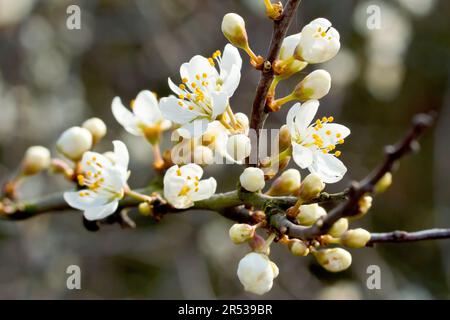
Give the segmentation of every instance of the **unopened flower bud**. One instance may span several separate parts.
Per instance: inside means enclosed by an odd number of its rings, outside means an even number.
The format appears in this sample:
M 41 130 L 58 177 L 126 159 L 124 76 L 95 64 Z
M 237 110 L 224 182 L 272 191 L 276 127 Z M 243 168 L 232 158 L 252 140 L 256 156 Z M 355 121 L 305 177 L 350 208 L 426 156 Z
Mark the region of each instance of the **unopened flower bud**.
M 273 274 L 273 279 L 277 278 L 279 274 L 279 269 L 277 265 L 272 261 L 270 261 L 270 264 L 272 268 Z
M 305 205 L 300 206 L 299 213 L 296 217 L 297 222 L 301 225 L 305 226 L 309 226 L 313 224 L 320 218 L 326 215 L 327 214 L 324 208 L 320 207 L 316 202 L 315 204 Z
M 348 227 L 348 219 L 346 218 L 341 218 L 335 222 L 328 232 L 328 234 L 332 236 L 332 237 L 339 238 L 343 233 L 347 231 Z
M 209 148 L 205 146 L 197 146 L 194 148 L 193 155 L 193 159 L 194 163 L 201 165 L 207 165 L 212 164 L 214 160 L 214 156 L 213 151 Z
M 373 199 L 371 196 L 367 195 L 361 198 L 358 203 L 359 208 L 359 212 L 358 217 L 359 215 L 361 216 L 366 214 L 370 209 L 372 205 Z
M 25 175 L 33 175 L 45 170 L 50 167 L 51 157 L 50 152 L 47 148 L 40 146 L 33 146 L 28 148 L 26 152 L 22 161 L 22 173 Z
M 245 27 L 245 22 L 243 18 L 239 15 L 235 13 L 227 13 L 223 18 L 221 28 L 224 35 L 232 45 L 241 48 L 246 48 L 248 45 L 248 38 L 247 33 Z
M 287 125 L 283 125 L 280 129 L 279 134 L 279 149 L 280 151 L 284 151 L 285 150 L 291 146 L 291 136 L 289 128 Z
M 315 70 L 305 77 L 295 88 L 293 94 L 296 99 L 303 101 L 314 99 L 320 99 L 326 95 L 329 91 L 331 87 L 331 76 L 327 71 L 323 70 Z
M 289 195 L 293 193 L 299 189 L 301 184 L 301 176 L 299 171 L 295 169 L 288 169 L 281 174 L 281 176 L 276 179 L 269 190 L 268 194 L 275 196 L 276 195 L 278 196 Z
M 307 256 L 309 253 L 309 249 L 306 244 L 302 241 L 297 239 L 291 239 L 293 240 L 289 240 L 289 242 L 288 246 L 292 254 L 296 256 Z
M 246 135 L 242 134 L 237 134 L 230 137 L 227 142 L 227 151 L 230 156 L 237 161 L 240 162 L 242 161 L 250 155 L 251 149 L 251 144 L 250 140 Z
M 229 231 L 229 235 L 232 242 L 236 244 L 240 244 L 245 242 L 251 239 L 254 235 L 255 229 L 253 226 L 246 224 L 234 224 L 230 229 Z
M 316 173 L 311 173 L 304 179 L 301 185 L 300 190 L 300 198 L 305 201 L 311 200 L 319 196 L 322 191 L 325 187 L 325 185 L 319 175 L 315 174 Z
M 92 135 L 87 129 L 79 127 L 73 127 L 63 132 L 56 144 L 57 150 L 66 157 L 71 160 L 76 161 L 80 160 L 84 153 L 90 150 L 92 146 Z
M 239 279 L 246 291 L 261 295 L 271 290 L 273 284 L 273 280 L 278 274 L 278 269 L 274 263 L 270 261 L 267 255 L 253 252 L 246 255 L 239 263 L 237 273 Z
M 153 206 L 146 202 L 143 202 L 139 204 L 138 209 L 139 213 L 144 216 L 151 216 L 153 213 Z
M 382 193 L 384 192 L 391 186 L 392 182 L 392 173 L 390 172 L 388 172 L 383 175 L 383 176 L 376 184 L 374 189 L 375 193 Z
M 247 115 L 243 113 L 239 112 L 239 113 L 234 114 L 236 120 L 241 126 L 244 130 L 248 130 L 249 128 L 249 120 Z
M 330 249 L 322 249 L 314 252 L 314 256 L 319 264 L 328 271 L 333 272 L 340 272 L 346 270 L 350 266 L 352 261 L 352 257 L 350 253 L 344 249 L 340 248 L 332 248 Z
M 93 144 L 97 143 L 105 136 L 107 132 L 107 128 L 105 123 L 99 118 L 94 118 L 96 117 L 86 120 L 82 125 L 82 127 L 86 129 L 92 134 L 93 140 Z
M 250 167 L 245 169 L 243 173 L 241 174 L 240 179 L 241 186 L 248 191 L 253 192 L 255 192 L 263 189 L 265 185 L 265 182 L 264 173 L 261 169 L 252 167 Z
M 366 230 L 361 228 L 356 228 L 358 229 L 349 230 L 343 233 L 341 237 L 340 238 L 341 244 L 347 247 L 352 248 L 360 248 L 365 247 L 367 243 L 370 239 L 371 238 L 371 234 Z

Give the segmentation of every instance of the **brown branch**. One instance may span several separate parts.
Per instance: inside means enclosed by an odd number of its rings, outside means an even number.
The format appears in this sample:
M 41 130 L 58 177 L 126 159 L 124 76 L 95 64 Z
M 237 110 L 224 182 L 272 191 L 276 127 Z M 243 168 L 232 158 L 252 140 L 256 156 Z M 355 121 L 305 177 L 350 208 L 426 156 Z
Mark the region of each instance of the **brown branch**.
M 285 36 L 299 5 L 302 0 L 289 0 L 284 9 L 280 19 L 273 21 L 273 30 L 271 42 L 267 56 L 258 86 L 255 95 L 252 108 L 251 122 L 250 127 L 255 131 L 257 139 L 256 144 L 252 149 L 258 154 L 259 140 L 260 130 L 263 128 L 265 120 L 267 116 L 266 107 L 267 94 L 274 77 L 274 73 L 272 67 L 274 62 L 277 58 Z
M 394 243 L 413 242 L 427 240 L 446 239 L 450 239 L 450 229 L 430 229 L 414 232 L 396 231 L 385 233 L 372 233 L 370 241 L 367 244 L 367 246 L 372 246 L 377 243 Z
M 278 228 L 283 227 L 286 231 L 285 233 L 289 236 L 301 239 L 312 239 L 320 235 L 326 234 L 336 221 L 342 218 L 357 215 L 359 207 L 358 203 L 362 196 L 368 193 L 372 193 L 378 181 L 388 172 L 392 171 L 398 160 L 404 156 L 414 151 L 418 151 L 419 145 L 417 139 L 423 134 L 425 130 L 432 125 L 435 115 L 433 112 L 428 114 L 419 114 L 414 117 L 412 122 L 412 126 L 405 138 L 393 146 L 389 146 L 385 148 L 386 157 L 382 165 L 358 183 L 359 182 L 353 182 L 350 187 L 348 193 L 348 199 L 335 207 L 324 218 L 320 219 L 312 226 L 307 228 L 296 225 L 288 221 L 284 213 L 277 212 L 271 219 L 271 224 Z

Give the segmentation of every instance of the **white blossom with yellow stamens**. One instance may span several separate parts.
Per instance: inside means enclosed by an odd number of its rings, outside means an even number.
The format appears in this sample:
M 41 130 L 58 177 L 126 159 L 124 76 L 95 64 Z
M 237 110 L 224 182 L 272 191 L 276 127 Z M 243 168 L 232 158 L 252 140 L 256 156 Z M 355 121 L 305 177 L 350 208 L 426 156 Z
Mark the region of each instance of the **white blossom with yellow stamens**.
M 340 48 L 340 36 L 337 30 L 333 28 L 331 22 L 324 18 L 317 18 L 304 27 L 301 32 L 301 36 L 298 44 L 295 50 L 295 57 L 298 59 L 312 64 L 325 62 L 333 58 L 338 52 Z
M 112 102 L 112 112 L 117 121 L 130 133 L 137 136 L 144 136 L 152 143 L 157 143 L 157 141 L 161 132 L 170 128 L 172 123 L 168 120 L 165 120 L 162 116 L 156 96 L 151 92 L 147 90 L 139 92 L 136 98 L 131 104 L 132 112 L 127 109 L 123 104 L 120 97 L 115 97 Z
M 178 209 L 185 209 L 194 205 L 194 202 L 210 198 L 216 192 L 217 182 L 213 177 L 204 180 L 200 180 L 203 174 L 203 170 L 199 165 L 191 163 L 180 167 L 175 165 L 168 169 L 164 177 L 164 197 L 172 206 Z
M 317 112 L 319 105 L 319 101 L 315 100 L 309 100 L 303 104 L 297 103 L 289 110 L 287 117 L 287 124 L 290 130 L 291 136 L 293 158 L 297 165 L 303 169 L 307 168 L 311 173 L 315 173 L 326 183 L 335 183 L 342 179 L 347 170 L 344 164 L 337 158 L 341 155 L 341 151 L 336 151 L 336 146 L 343 143 L 345 138 L 350 134 L 350 129 L 342 125 L 333 123 L 333 117 L 324 117 L 311 123 Z
M 169 77 L 168 81 L 169 87 L 178 96 L 171 96 L 161 99 L 160 103 L 161 111 L 165 118 L 181 125 L 180 132 L 184 137 L 199 136 L 205 132 L 209 123 L 217 119 L 221 121 L 228 129 L 239 128 L 235 118 L 229 106 L 229 98 L 233 95 L 239 84 L 241 73 L 242 60 L 237 49 L 229 44 L 225 46 L 223 55 L 217 50 L 211 59 L 198 55 L 194 56 L 188 63 L 184 63 L 180 68 L 180 74 L 182 82 L 179 86 L 175 85 Z M 219 71 L 214 67 L 217 62 Z
M 114 162 L 103 155 L 95 152 L 88 152 L 84 153 L 81 163 L 81 172 L 78 176 L 78 185 L 83 188 L 78 191 L 64 192 L 64 199 L 71 207 L 84 211 L 84 217 L 88 220 L 100 220 L 112 214 L 117 210 L 119 202 L 124 196 L 129 174 L 128 168 L 129 156 L 127 148 L 123 142 L 117 140 L 113 142 L 114 148 Z

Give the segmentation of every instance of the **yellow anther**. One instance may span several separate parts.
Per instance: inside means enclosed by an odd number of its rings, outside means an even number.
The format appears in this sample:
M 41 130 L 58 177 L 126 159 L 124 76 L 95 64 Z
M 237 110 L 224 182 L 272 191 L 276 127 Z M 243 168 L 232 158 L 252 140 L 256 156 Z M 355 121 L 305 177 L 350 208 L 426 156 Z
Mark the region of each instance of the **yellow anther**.
M 327 122 L 328 120 L 328 118 L 327 117 L 323 117 L 321 121 L 323 122 Z
M 333 122 L 334 121 L 334 117 L 333 116 L 329 116 L 331 117 L 328 117 L 328 122 Z
M 181 108 L 183 106 L 183 102 L 179 101 L 178 100 L 178 104 Z
M 196 186 L 200 185 L 199 184 L 199 182 L 197 181 L 193 184 Z
M 94 155 L 94 157 L 92 157 L 92 161 L 95 161 L 93 162 L 97 161 L 97 159 Z
M 178 95 L 179 100 L 180 99 L 184 99 L 185 98 L 184 95 L 180 94 L 181 95 Z
M 86 174 L 89 178 L 90 177 L 93 175 L 91 171 L 87 171 Z
M 195 188 L 195 190 L 193 191 L 198 192 L 199 190 L 199 188 Z
M 214 66 L 215 64 L 213 59 L 212 58 L 208 58 L 208 62 L 209 62 L 211 66 Z
M 186 78 L 182 78 L 182 81 L 184 84 L 188 82 L 188 79 Z
M 324 30 L 321 34 L 322 37 L 326 37 L 327 34 Z
M 187 93 L 186 98 L 190 100 L 192 96 L 190 93 Z
M 338 140 L 339 145 L 340 144 L 343 144 L 344 143 L 344 139 L 342 139 Z
M 96 164 L 98 167 L 103 168 L 103 166 L 98 162 L 96 162 Z M 100 172 L 100 174 L 101 174 L 101 173 Z
M 325 155 L 326 153 L 327 155 L 328 151 L 327 149 L 323 149 L 322 151 Z
M 198 87 L 197 86 L 197 84 L 193 82 L 192 81 L 191 86 L 194 88 Z
M 86 163 L 87 165 L 91 166 L 92 164 L 92 162 L 88 160 Z
M 200 78 L 201 78 L 199 74 L 198 74 L 194 77 L 198 80 L 200 80 Z
M 176 171 L 178 176 L 181 176 L 182 174 L 180 169 L 179 169 Z
M 188 109 L 190 110 L 194 110 L 194 107 L 193 106 L 189 106 Z
M 331 135 L 331 131 L 329 130 L 327 130 L 326 133 L 326 135 Z
M 207 76 L 207 73 L 204 73 L 202 74 L 203 78 L 207 78 L 208 74 Z
M 341 151 L 337 151 L 333 154 L 337 157 L 339 157 L 341 155 Z
M 180 191 L 179 196 L 184 196 L 188 194 L 191 189 L 186 185 L 185 186 L 184 185 Z
M 130 105 L 131 109 L 133 109 L 135 105 L 135 100 L 134 99 L 130 101 Z
M 342 136 L 341 133 L 337 133 L 336 136 L 336 138 L 340 138 Z
M 187 87 L 183 84 L 180 84 L 179 87 L 181 90 L 185 90 L 186 88 Z

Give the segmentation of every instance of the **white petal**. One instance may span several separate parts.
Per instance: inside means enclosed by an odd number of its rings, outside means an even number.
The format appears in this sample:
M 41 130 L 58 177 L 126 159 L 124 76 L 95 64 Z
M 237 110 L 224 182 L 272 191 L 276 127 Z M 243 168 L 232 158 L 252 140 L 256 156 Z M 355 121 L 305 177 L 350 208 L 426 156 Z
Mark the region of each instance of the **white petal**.
M 168 84 L 171 90 L 177 95 L 184 94 L 185 92 L 181 89 L 169 78 L 168 79 Z
M 165 118 L 174 122 L 178 124 L 183 124 L 187 123 L 191 121 L 195 118 L 201 114 L 193 110 L 190 110 L 185 107 L 178 106 L 179 99 L 174 96 L 167 97 L 161 98 L 160 103 L 161 112 L 164 117 Z
M 129 154 L 128 150 L 126 146 L 123 142 L 119 140 L 112 141 L 114 146 L 115 160 L 116 164 L 126 170 L 128 169 L 129 159 Z
M 102 197 L 98 197 L 94 192 L 82 190 L 83 191 L 69 191 L 64 193 L 64 200 L 73 208 L 80 210 L 85 210 L 91 207 L 96 206 L 100 206 L 106 203 L 109 199 Z M 80 196 L 80 193 L 84 194 L 87 193 L 87 196 Z
M 308 168 L 310 172 L 319 174 L 318 175 L 322 178 L 323 182 L 328 183 L 334 183 L 340 181 L 346 173 L 347 169 L 343 163 L 333 155 L 331 154 L 316 153 L 312 165 Z
M 204 57 L 199 55 L 195 55 L 197 56 L 192 57 L 188 64 L 189 80 L 189 84 L 192 82 L 200 82 L 198 83 L 202 82 L 195 79 L 197 74 L 202 75 L 202 74 L 207 72 L 208 76 L 212 76 L 216 77 L 218 76 L 217 71 L 210 63 L 207 58 Z
M 300 41 L 301 35 L 301 33 L 299 33 L 286 37 L 283 42 L 279 57 L 280 60 L 284 60 L 290 58 L 294 53 L 295 49 Z
M 323 128 L 320 130 L 316 132 L 316 133 L 320 135 L 324 141 L 325 145 L 331 144 L 335 145 L 336 144 L 338 140 L 343 139 L 350 135 L 350 129 L 343 125 L 335 123 L 325 123 L 327 124 L 323 124 Z M 329 135 L 326 134 L 328 131 Z
M 125 130 L 134 135 L 140 135 L 143 133 L 139 129 L 137 125 L 137 120 L 131 111 L 128 110 L 122 103 L 120 97 L 115 97 L 112 102 L 112 112 L 116 120 L 123 126 Z
M 211 93 L 212 103 L 212 116 L 211 114 L 212 119 L 214 119 L 218 116 L 224 113 L 228 105 L 228 94 L 224 91 L 220 91 L 222 92 L 213 92 Z
M 82 172 L 92 171 L 94 174 L 99 171 L 101 171 L 104 169 L 112 167 L 112 162 L 108 158 L 101 154 L 94 152 L 88 151 L 83 154 L 83 157 L 81 161 L 81 168 Z
M 135 99 L 133 111 L 137 118 L 144 122 L 145 124 L 150 126 L 155 124 L 155 122 L 160 121 L 162 117 L 158 104 L 158 102 L 154 94 L 147 90 L 144 90 L 139 93 Z
M 240 80 L 241 76 L 240 68 L 236 65 L 233 65 L 225 80 L 223 85 L 223 89 L 227 92 L 228 97 L 232 96 L 239 85 Z
M 192 163 L 185 165 L 180 168 L 183 177 L 187 177 L 189 176 L 192 178 L 196 177 L 199 179 L 201 178 L 203 174 L 203 170 L 199 165 Z
M 198 187 L 198 191 L 191 194 L 191 199 L 194 201 L 198 201 L 210 198 L 215 192 L 216 191 L 217 183 L 215 179 L 211 177 L 211 178 L 204 180 L 200 181 Z
M 189 123 L 184 124 L 181 128 L 178 129 L 179 134 L 184 138 L 191 139 L 189 138 L 197 137 L 201 136 L 207 129 L 209 121 L 205 119 L 199 119 L 193 121 Z
M 303 103 L 301 107 L 297 113 L 295 119 L 295 124 L 297 129 L 301 134 L 305 132 L 307 128 L 314 118 L 317 112 L 319 105 L 319 101 L 317 100 L 308 100 L 307 102 Z
M 301 105 L 300 103 L 296 103 L 289 109 L 286 120 L 286 123 L 292 136 L 296 136 L 297 131 L 296 129 L 295 122 L 295 118 L 298 112 L 300 111 Z
M 90 208 L 86 210 L 85 209 L 84 216 L 85 218 L 90 221 L 99 220 L 103 219 L 112 214 L 117 210 L 119 202 L 120 201 L 116 200 L 102 206 Z
M 305 147 L 300 145 L 301 144 L 292 143 L 293 149 L 293 158 L 295 162 L 300 168 L 304 169 L 312 165 L 313 159 L 313 153 L 311 149 Z
M 232 68 L 235 64 L 236 67 L 240 74 L 240 72 L 242 65 L 242 59 L 237 48 L 230 44 L 227 44 L 224 49 L 220 64 L 220 75 L 222 78 L 224 71 L 227 76 L 231 73 Z

